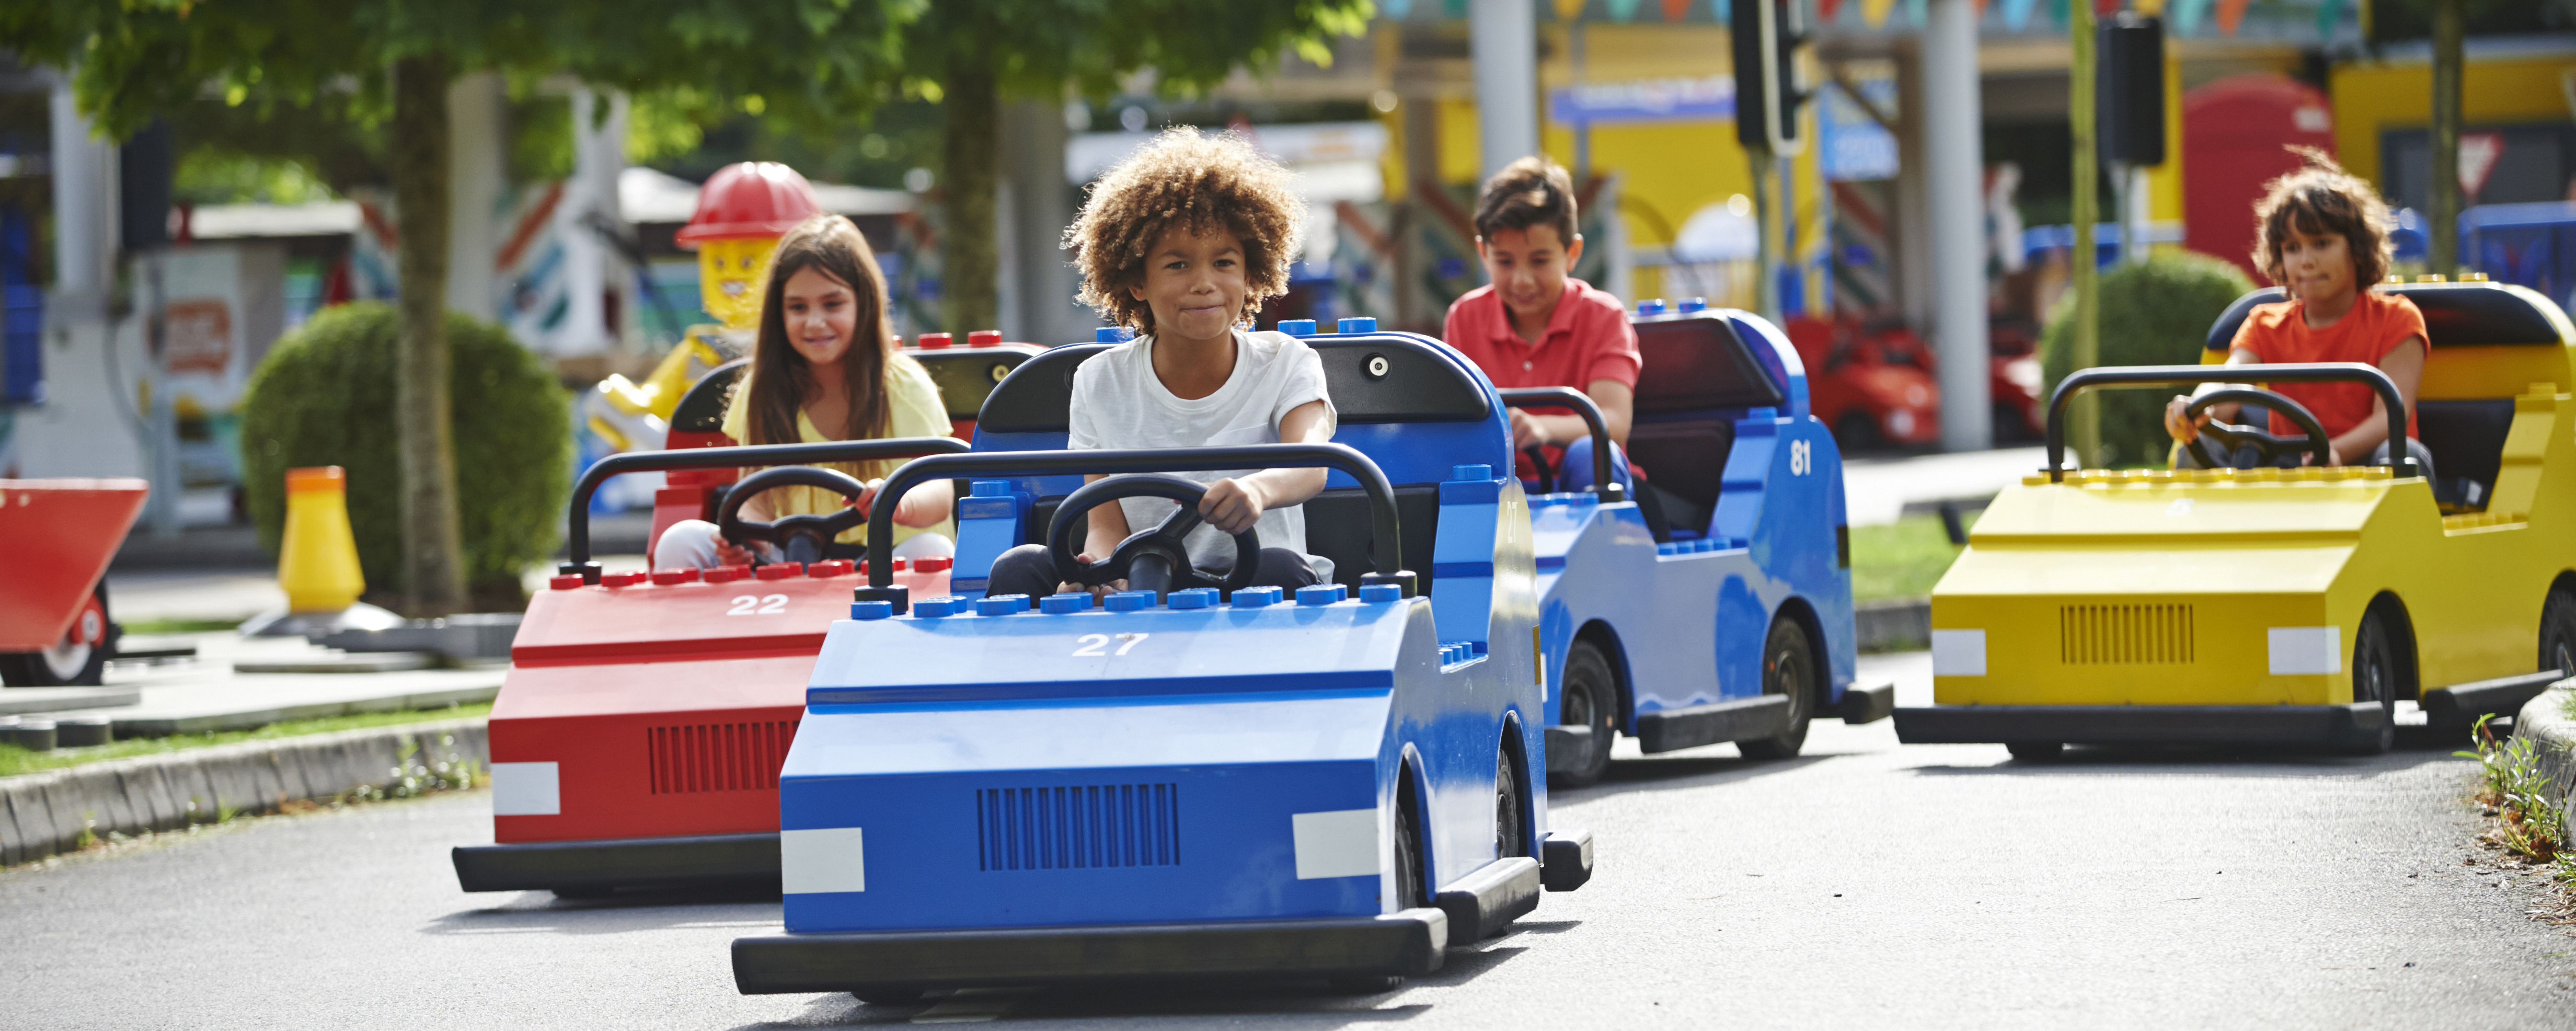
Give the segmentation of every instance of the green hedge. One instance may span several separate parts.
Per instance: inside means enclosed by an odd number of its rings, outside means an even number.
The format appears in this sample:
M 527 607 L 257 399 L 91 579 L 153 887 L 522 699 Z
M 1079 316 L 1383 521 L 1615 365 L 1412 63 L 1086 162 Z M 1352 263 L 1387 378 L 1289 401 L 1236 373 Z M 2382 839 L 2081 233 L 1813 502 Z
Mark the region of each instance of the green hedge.
M 242 449 L 247 506 L 266 549 L 278 552 L 284 515 L 284 474 L 291 467 L 339 465 L 347 469 L 348 514 L 370 592 L 403 590 L 395 390 L 397 309 L 381 302 L 359 302 L 327 308 L 275 345 L 253 375 L 242 405 Z M 573 461 L 568 394 L 544 363 L 495 323 L 450 313 L 447 324 L 452 369 L 451 398 L 458 501 L 467 580 L 478 592 L 505 587 L 514 591 L 522 569 L 551 555 L 559 544 Z
M 2229 304 L 2255 286 L 2234 264 L 2201 254 L 2157 254 L 2141 264 L 2119 266 L 2103 273 L 2100 280 L 2099 365 L 2108 366 L 2199 363 L 2207 332 Z M 2087 460 L 2087 465 L 2164 465 L 2171 439 L 2162 428 L 2162 411 L 2172 395 L 2188 391 L 2162 387 L 2099 390 L 2103 455 Z M 2053 310 L 2041 344 L 2046 399 L 2072 370 L 2072 291 Z

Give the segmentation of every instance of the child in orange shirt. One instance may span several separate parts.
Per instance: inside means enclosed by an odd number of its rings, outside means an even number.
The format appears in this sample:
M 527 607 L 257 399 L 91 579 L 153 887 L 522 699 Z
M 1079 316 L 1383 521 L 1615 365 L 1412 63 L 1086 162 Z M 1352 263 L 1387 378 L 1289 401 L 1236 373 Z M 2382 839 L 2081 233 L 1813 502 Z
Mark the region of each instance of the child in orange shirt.
M 2254 258 L 2292 299 L 2254 307 L 2231 344 L 2227 364 L 2354 362 L 2378 366 L 2394 383 L 2408 410 L 2408 449 L 2427 477 L 2433 475 L 2431 453 L 2414 434 L 2414 408 L 2428 348 L 2424 316 L 2409 298 L 2368 289 L 2385 278 L 2389 264 L 2388 211 L 2369 184 L 2346 173 L 2324 154 L 2300 148 L 2308 166 L 2274 180 L 2255 210 L 2259 226 Z M 2375 390 L 2360 382 L 2275 383 L 2274 391 L 2308 408 L 2329 436 L 2334 464 L 2388 464 L 2389 456 L 2384 403 Z M 2193 420 L 2183 416 L 2193 397 L 2228 385 L 2212 383 L 2169 402 L 2165 420 L 2170 436 L 2187 445 L 2214 416 L 2232 422 L 2235 405 L 2215 405 Z M 2273 412 L 2269 430 L 2277 435 L 2299 432 L 2285 416 Z M 2192 448 L 2184 447 L 2178 464 L 2198 464 Z

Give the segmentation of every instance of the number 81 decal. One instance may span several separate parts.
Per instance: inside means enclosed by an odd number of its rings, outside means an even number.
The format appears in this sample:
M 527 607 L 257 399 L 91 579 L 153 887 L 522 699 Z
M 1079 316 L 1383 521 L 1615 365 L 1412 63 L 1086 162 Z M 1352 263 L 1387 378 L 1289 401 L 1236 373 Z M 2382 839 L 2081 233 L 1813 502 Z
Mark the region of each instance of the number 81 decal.
M 1812 445 L 1809 441 L 1797 440 L 1790 443 L 1789 464 L 1791 474 L 1801 476 L 1806 475 L 1813 470 Z

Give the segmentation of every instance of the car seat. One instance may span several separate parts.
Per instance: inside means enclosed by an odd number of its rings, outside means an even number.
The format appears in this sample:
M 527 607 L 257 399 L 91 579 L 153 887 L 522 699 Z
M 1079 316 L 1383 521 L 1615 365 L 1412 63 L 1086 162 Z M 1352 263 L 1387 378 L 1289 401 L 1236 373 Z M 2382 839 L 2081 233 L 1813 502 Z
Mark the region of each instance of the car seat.
M 1671 526 L 1694 537 L 1705 535 L 1722 490 L 1724 471 L 1735 438 L 1735 421 L 1754 408 L 1779 408 L 1787 403 L 1787 392 L 1760 364 L 1726 319 L 1711 317 L 1636 320 L 1635 325 L 1642 362 L 1627 450 L 1632 460 L 1647 473 L 1648 489 L 1662 491 L 1661 505 Z

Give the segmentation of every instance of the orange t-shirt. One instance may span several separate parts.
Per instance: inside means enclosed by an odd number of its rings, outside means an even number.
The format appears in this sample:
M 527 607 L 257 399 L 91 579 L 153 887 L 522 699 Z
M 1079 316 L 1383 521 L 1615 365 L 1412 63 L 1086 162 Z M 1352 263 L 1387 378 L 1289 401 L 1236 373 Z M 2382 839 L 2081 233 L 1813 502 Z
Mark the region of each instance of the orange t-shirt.
M 2265 364 L 2347 362 L 2373 365 L 2409 337 L 2429 340 L 2422 312 L 2405 296 L 2364 289 L 2349 312 L 2327 327 L 2312 329 L 2307 324 L 2297 300 L 2258 305 L 2244 319 L 2230 347 L 2252 351 Z M 2329 435 L 2339 436 L 2370 417 L 2377 392 L 2366 384 L 2350 382 L 2269 384 L 2272 390 L 2307 407 Z M 2270 413 L 2270 431 L 2277 435 L 2297 432 L 2295 424 L 2279 413 Z M 2408 435 L 2415 436 L 2415 412 L 2409 409 Z

